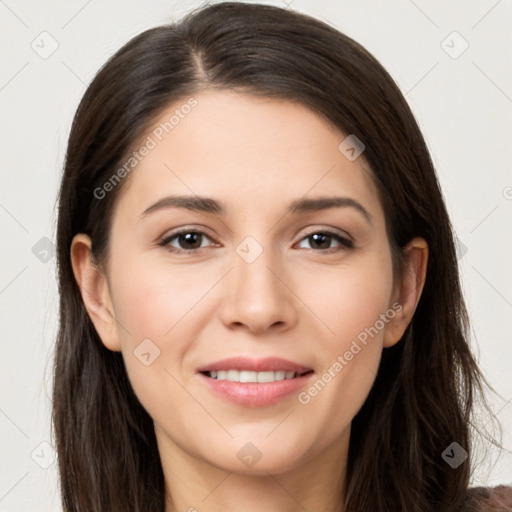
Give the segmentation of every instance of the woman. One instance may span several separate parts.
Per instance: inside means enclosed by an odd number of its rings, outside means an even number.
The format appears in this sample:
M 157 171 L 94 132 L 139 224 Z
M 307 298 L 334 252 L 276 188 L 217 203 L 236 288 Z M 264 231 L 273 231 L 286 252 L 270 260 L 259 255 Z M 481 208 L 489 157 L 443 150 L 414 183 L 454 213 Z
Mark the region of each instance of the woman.
M 468 491 L 472 450 L 469 431 L 474 397 L 481 393 L 483 378 L 467 345 L 468 321 L 461 293 L 452 230 L 428 150 L 406 101 L 383 67 L 357 43 L 320 21 L 275 7 L 240 3 L 224 3 L 200 9 L 176 24 L 148 30 L 132 40 L 107 62 L 85 93 L 73 123 L 59 198 L 58 249 L 61 313 L 55 365 L 54 422 L 65 511 L 280 510 L 339 511 L 464 511 L 496 506 L 482 491 Z

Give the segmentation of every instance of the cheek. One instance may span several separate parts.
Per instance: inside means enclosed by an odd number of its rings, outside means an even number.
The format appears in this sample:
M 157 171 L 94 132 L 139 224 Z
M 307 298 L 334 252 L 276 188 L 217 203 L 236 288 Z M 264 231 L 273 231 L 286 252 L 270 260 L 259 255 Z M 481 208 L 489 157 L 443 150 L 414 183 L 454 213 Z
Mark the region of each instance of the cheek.
M 315 344 L 314 353 L 320 369 L 314 383 L 299 396 L 299 401 L 306 409 L 313 410 L 316 417 L 329 418 L 327 429 L 332 436 L 340 426 L 349 424 L 365 400 L 375 380 L 381 357 L 385 330 L 395 316 L 395 311 L 389 305 L 392 288 L 391 261 L 369 260 L 365 265 L 341 267 L 324 274 L 317 273 L 310 287 L 303 283 L 301 287 L 301 296 L 308 297 L 307 303 L 320 319 L 322 327 Z
M 174 372 L 175 362 L 181 360 L 187 348 L 187 339 L 183 334 L 183 326 L 188 325 L 186 320 L 193 315 L 189 313 L 198 300 L 200 291 L 184 276 L 188 275 L 176 269 L 157 268 L 141 258 L 127 258 L 112 267 L 112 298 L 125 365 L 135 391 L 139 394 L 147 390 L 150 395 L 161 387 L 157 380 L 165 378 L 164 368 Z
M 131 336 L 121 333 L 123 343 L 136 343 L 145 338 L 157 340 L 167 339 L 172 335 L 171 331 L 182 321 L 198 302 L 207 289 L 206 285 L 203 281 L 194 280 L 190 272 L 184 272 L 181 268 L 158 267 L 145 261 L 141 258 L 131 262 L 126 260 L 114 277 L 113 288 L 115 290 L 114 303 L 116 318 L 126 329 Z
M 298 279 L 296 287 L 299 296 L 304 298 L 304 302 L 310 309 L 318 320 L 317 324 L 322 328 L 322 343 L 329 352 L 336 352 L 342 350 L 354 339 L 368 328 L 372 327 L 389 308 L 392 289 L 391 263 L 382 260 L 376 261 L 368 259 L 362 264 L 340 266 L 330 269 L 326 272 L 317 272 L 308 279 Z M 379 322 L 379 331 L 384 330 Z
M 185 359 L 190 340 L 195 337 L 198 326 L 189 320 L 194 317 L 194 306 L 205 292 L 205 286 L 195 286 L 190 278 L 190 274 L 179 269 L 164 268 L 150 264 L 142 258 L 127 258 L 116 266 L 112 276 L 113 301 L 123 357 L 130 382 L 136 395 L 149 414 L 154 418 L 169 410 L 170 396 L 174 407 L 187 399 L 179 383 L 183 380 L 181 376 L 181 362 Z

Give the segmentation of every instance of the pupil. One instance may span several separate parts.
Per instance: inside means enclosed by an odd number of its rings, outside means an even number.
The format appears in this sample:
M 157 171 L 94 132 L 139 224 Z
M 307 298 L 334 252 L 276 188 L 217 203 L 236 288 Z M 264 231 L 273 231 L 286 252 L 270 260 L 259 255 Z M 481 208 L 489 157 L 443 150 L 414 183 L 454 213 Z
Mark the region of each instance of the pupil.
M 180 235 L 180 245 L 184 240 L 185 245 L 189 244 L 188 248 L 199 248 L 201 244 L 199 243 L 197 247 L 190 247 L 190 244 L 194 245 L 194 241 L 197 246 L 197 240 L 201 235 L 197 233 L 185 233 L 187 234 Z
M 329 248 L 330 235 L 320 234 L 314 234 L 309 238 L 312 238 L 315 242 L 318 245 L 323 246 L 320 248 Z M 319 244 L 319 238 L 321 239 Z M 323 241 L 325 243 L 322 243 L 322 239 Z

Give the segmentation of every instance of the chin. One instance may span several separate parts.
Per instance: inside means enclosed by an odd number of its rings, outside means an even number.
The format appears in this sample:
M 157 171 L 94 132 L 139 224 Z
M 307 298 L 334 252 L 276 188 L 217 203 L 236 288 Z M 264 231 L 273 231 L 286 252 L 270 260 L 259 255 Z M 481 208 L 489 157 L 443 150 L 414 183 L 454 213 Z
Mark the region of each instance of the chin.
M 269 473 L 275 475 L 285 473 L 295 469 L 303 463 L 304 452 L 304 443 L 299 443 L 301 447 L 300 450 L 291 445 L 284 449 L 278 450 L 275 444 L 266 439 L 262 438 L 260 442 L 253 437 L 254 441 L 245 441 L 241 443 L 236 441 L 232 444 L 234 451 L 230 448 L 222 451 L 213 457 L 211 453 L 208 454 L 208 462 L 225 471 L 243 475 L 262 476 L 268 476 Z

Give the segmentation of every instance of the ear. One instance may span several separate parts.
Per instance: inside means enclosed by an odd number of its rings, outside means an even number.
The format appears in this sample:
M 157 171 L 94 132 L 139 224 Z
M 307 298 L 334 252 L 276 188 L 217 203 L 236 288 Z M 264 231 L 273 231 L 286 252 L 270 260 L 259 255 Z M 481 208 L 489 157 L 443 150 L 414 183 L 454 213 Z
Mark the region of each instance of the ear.
M 425 281 L 428 257 L 428 245 L 423 238 L 414 238 L 404 247 L 403 252 L 404 267 L 402 276 L 399 281 L 395 284 L 391 309 L 395 310 L 395 315 L 386 327 L 384 335 L 384 347 L 390 347 L 397 343 L 401 338 L 412 319 L 421 295 Z
M 99 336 L 106 348 L 116 352 L 121 350 L 118 330 L 108 284 L 107 278 L 100 268 L 92 260 L 92 243 L 90 237 L 82 233 L 76 235 L 73 239 L 70 250 L 71 260 L 74 275 L 79 287 L 86 310 L 94 325 Z

